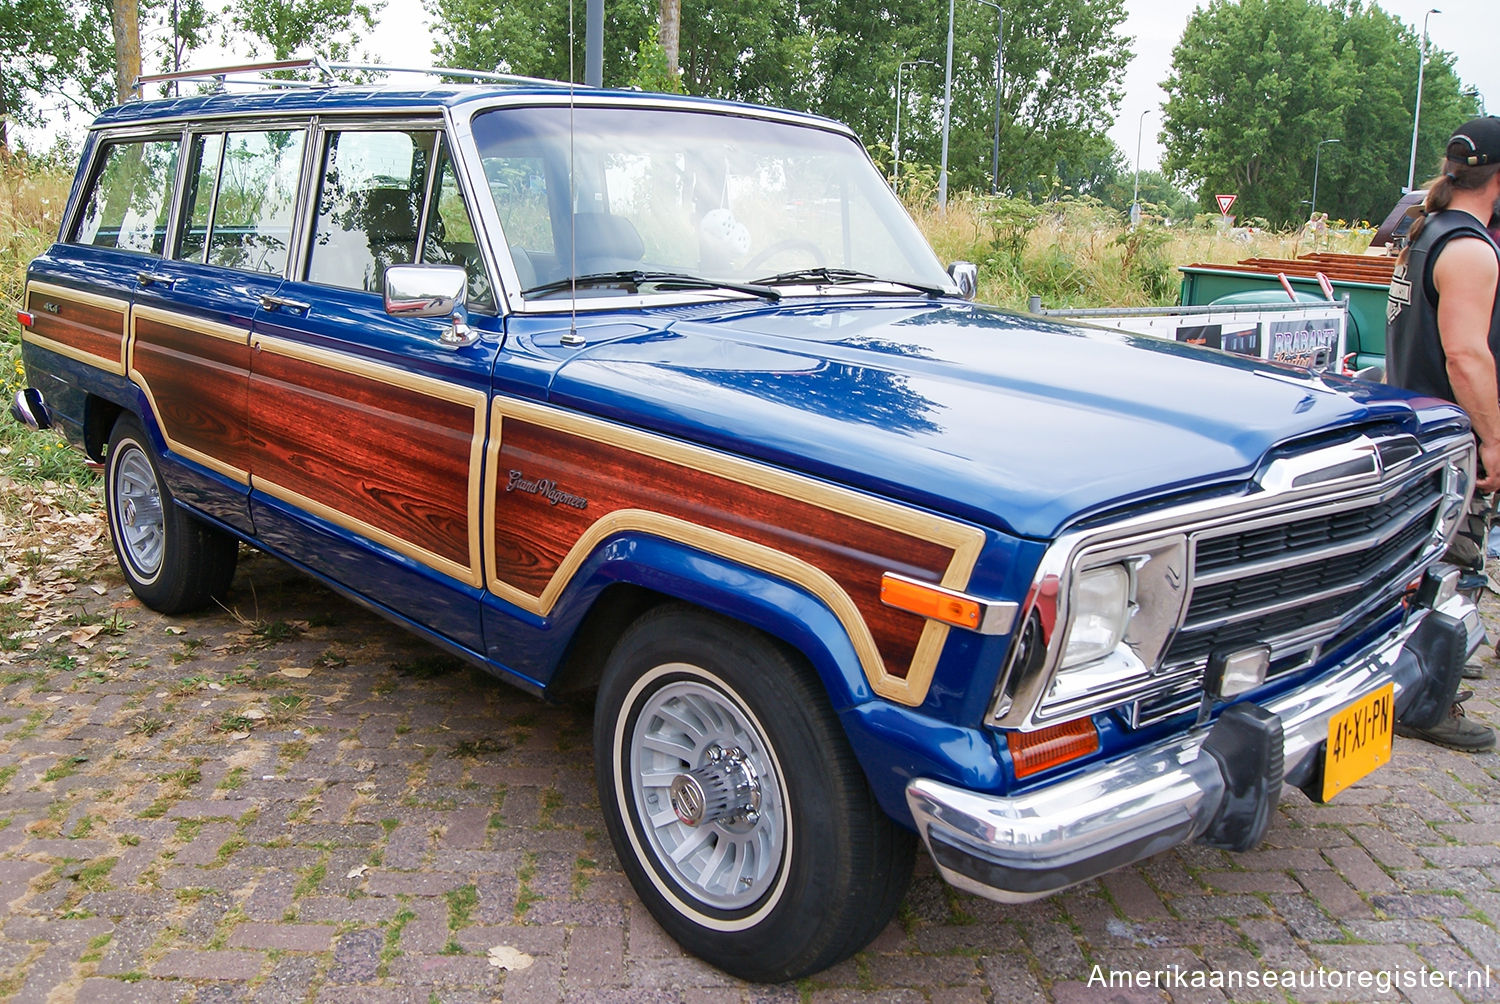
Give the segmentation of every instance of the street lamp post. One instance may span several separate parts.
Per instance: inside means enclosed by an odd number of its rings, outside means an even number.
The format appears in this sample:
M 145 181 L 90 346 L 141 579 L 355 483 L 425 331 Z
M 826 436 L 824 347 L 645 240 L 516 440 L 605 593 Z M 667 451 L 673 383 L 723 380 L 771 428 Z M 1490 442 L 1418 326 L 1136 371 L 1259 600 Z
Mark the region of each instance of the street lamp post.
M 1003 92 L 1003 24 L 1004 12 L 1000 4 L 986 0 L 975 0 L 997 11 L 997 47 L 995 61 L 996 89 L 995 98 L 995 111 L 992 156 L 992 195 L 998 195 L 998 162 L 1000 141 L 1001 108 Z
M 898 77 L 896 97 L 895 135 L 893 145 L 894 168 L 893 173 L 893 188 L 897 188 L 899 181 L 900 147 L 900 127 L 902 103 L 902 76 L 905 66 L 928 65 L 937 65 L 934 61 L 917 59 L 900 62 L 898 66 Z
M 1420 117 L 1420 111 L 1425 65 L 1425 57 L 1428 40 L 1428 20 L 1432 14 L 1440 14 L 1441 10 L 1434 8 L 1429 10 L 1424 14 L 1423 31 L 1419 59 L 1419 71 L 1416 94 L 1410 156 L 1408 183 L 1406 187 L 1407 192 L 1413 191 L 1415 176 L 1415 165 Z
M 1315 169 L 1311 203 L 1311 208 L 1310 215 L 1315 217 L 1320 162 L 1321 146 L 1328 144 L 1339 143 L 1342 141 L 1334 137 L 1319 142 L 1316 146 L 1315 157 Z
M 1139 181 L 1144 118 L 1151 112 L 1149 108 L 1141 112 L 1138 124 L 1138 140 L 1135 163 L 1135 173 L 1132 202 L 1130 213 L 1131 226 L 1138 226 L 1141 214 L 1139 200 Z
M 951 120 L 952 70 L 954 43 L 954 0 L 949 0 L 949 11 L 946 53 L 944 98 L 941 147 L 941 161 L 938 192 L 939 209 L 945 210 L 947 198 L 949 135 Z

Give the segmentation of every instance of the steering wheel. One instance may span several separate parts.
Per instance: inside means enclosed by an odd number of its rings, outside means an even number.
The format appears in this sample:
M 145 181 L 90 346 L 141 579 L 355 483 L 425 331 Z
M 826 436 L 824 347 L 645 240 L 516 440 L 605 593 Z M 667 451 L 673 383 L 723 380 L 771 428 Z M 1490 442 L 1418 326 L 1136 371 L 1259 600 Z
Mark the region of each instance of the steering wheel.
M 748 259 L 741 267 L 745 272 L 753 274 L 757 266 L 779 253 L 786 252 L 803 252 L 811 257 L 814 266 L 822 267 L 827 263 L 821 249 L 815 242 L 801 238 L 787 238 L 772 243 Z

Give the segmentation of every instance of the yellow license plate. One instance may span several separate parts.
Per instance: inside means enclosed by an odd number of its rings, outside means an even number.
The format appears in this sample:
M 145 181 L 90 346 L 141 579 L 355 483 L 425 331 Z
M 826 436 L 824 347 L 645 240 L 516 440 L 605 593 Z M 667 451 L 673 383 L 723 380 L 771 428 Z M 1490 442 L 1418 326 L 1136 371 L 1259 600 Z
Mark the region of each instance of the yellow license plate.
M 1329 722 L 1323 776 L 1322 797 L 1326 802 L 1391 759 L 1394 716 L 1394 686 L 1388 685 L 1335 715 Z

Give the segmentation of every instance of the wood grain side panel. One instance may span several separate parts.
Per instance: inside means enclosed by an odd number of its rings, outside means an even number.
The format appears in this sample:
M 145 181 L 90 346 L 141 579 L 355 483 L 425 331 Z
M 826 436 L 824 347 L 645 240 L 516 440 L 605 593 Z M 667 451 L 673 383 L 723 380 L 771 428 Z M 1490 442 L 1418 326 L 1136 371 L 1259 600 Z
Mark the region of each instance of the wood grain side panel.
M 327 508 L 353 529 L 364 526 L 469 570 L 478 556 L 471 554 L 470 494 L 476 432 L 476 406 L 439 399 L 418 389 L 371 381 L 368 377 L 270 351 L 255 353 L 250 403 L 254 448 L 253 478 L 258 487 L 263 481 Z
M 248 438 L 244 420 L 247 413 L 250 354 L 248 340 L 240 342 L 209 335 L 138 313 L 133 326 L 132 367 L 137 379 L 145 385 L 167 439 L 176 448 L 183 447 L 215 459 L 237 471 L 246 472 L 250 466 Z
M 116 373 L 123 372 L 123 351 L 126 311 L 123 307 L 118 309 L 72 299 L 52 290 L 33 289 L 28 292 L 26 309 L 33 315 L 32 335 L 72 351 L 65 354 L 86 361 L 94 361 Z
M 634 452 L 509 416 L 503 422 L 497 461 L 493 535 L 497 578 L 531 596 L 541 596 L 579 540 L 600 520 L 625 510 L 641 510 L 702 527 L 782 553 L 822 571 L 847 594 L 870 630 L 888 675 L 903 680 L 912 665 L 928 621 L 886 606 L 878 600 L 881 573 L 894 571 L 928 581 L 939 582 L 954 559 L 954 548 L 829 508 L 667 460 Z M 585 508 L 549 500 L 546 490 L 527 491 L 527 483 L 550 482 L 554 490 L 588 499 Z

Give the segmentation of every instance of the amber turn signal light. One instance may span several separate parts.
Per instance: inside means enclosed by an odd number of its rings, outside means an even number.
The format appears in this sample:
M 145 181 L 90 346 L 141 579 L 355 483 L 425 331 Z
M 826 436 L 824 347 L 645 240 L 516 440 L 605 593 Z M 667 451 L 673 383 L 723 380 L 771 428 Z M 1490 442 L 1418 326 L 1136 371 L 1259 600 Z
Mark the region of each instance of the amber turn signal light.
M 1099 749 L 1098 733 L 1091 719 L 1085 718 L 1030 732 L 1011 732 L 1006 734 L 1007 742 L 1012 758 L 1016 777 L 1023 778 L 1095 752 Z
M 881 600 L 884 604 L 948 624 L 973 630 L 979 630 L 983 611 L 979 602 L 942 588 L 886 573 L 881 579 Z

